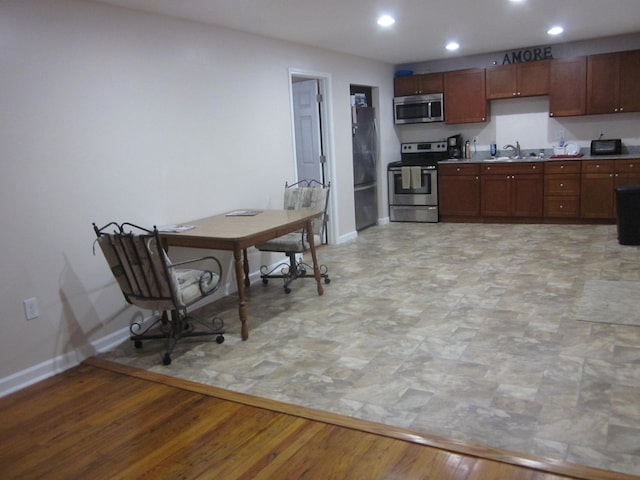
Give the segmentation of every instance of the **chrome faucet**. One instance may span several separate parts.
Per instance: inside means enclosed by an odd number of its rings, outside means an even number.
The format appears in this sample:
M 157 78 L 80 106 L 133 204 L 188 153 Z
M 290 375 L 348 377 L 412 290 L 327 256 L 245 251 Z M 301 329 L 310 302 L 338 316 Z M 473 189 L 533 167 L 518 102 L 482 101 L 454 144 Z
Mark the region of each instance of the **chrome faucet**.
M 502 149 L 512 149 L 513 152 L 510 156 L 509 154 L 509 158 L 513 159 L 517 158 L 521 158 L 521 152 L 520 145 L 518 141 L 516 141 L 516 146 L 514 146 L 510 144 L 505 145 Z

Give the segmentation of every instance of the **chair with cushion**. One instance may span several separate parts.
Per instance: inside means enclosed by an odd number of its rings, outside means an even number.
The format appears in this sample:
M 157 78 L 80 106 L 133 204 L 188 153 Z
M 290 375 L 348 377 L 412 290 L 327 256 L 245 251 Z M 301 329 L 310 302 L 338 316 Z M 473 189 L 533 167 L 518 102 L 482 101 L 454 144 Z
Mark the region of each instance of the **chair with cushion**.
M 290 233 L 255 246 L 257 249 L 264 252 L 282 252 L 288 257 L 288 261 L 281 263 L 270 269 L 265 265 L 261 266 L 260 270 L 263 283 L 267 284 L 270 278 L 280 278 L 284 280 L 284 293 L 291 293 L 290 284 L 294 279 L 314 275 L 312 266 L 302 261 L 297 261 L 297 257 L 303 255 L 310 247 L 308 241 L 306 230 L 302 229 L 301 231 Z M 322 215 L 312 220 L 312 227 L 315 245 L 320 245 L 326 243 L 327 210 L 328 206 L 330 184 L 323 184 L 315 180 L 303 180 L 290 185 L 285 182 L 284 199 L 284 209 L 291 210 L 314 210 L 323 211 Z M 327 265 L 319 265 L 320 274 L 326 284 L 330 283 Z
M 208 320 L 191 317 L 187 309 L 196 302 L 213 293 L 220 287 L 222 270 L 219 260 L 212 256 L 174 263 L 168 257 L 162 245 L 159 233 L 155 226 L 150 230 L 128 223 L 119 224 L 112 222 L 100 228 L 93 224 L 98 243 L 113 274 L 127 302 L 145 310 L 154 311 L 151 319 L 131 322 L 130 327 L 130 337 L 137 349 L 141 348 L 143 339 L 165 339 L 165 350 L 162 359 L 164 365 L 171 364 L 171 354 L 178 340 L 184 337 L 214 335 L 218 344 L 224 342 L 224 321 L 216 316 Z

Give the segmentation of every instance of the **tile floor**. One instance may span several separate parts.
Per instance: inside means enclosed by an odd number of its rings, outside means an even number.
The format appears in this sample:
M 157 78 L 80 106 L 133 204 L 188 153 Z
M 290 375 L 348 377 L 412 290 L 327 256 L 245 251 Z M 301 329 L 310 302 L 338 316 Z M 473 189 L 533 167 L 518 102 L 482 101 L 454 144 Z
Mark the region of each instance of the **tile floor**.
M 228 328 L 224 345 L 188 339 L 179 343 L 168 368 L 160 365 L 161 344 L 149 341 L 137 352 L 129 342 L 102 356 L 109 359 L 237 391 L 498 448 L 640 475 L 640 327 L 581 321 L 575 315 L 586 281 L 599 280 L 637 285 L 639 296 L 630 296 L 625 310 L 640 319 L 640 247 L 618 245 L 615 226 L 438 224 L 392 223 L 363 230 L 354 242 L 320 248 L 319 259 L 328 266 L 332 280 L 322 297 L 317 296 L 312 278 L 295 281 L 291 295 L 285 295 L 277 279 L 264 286 L 257 280 L 248 293 L 250 339 L 240 341 L 236 297 L 232 295 L 203 308 L 223 316 Z

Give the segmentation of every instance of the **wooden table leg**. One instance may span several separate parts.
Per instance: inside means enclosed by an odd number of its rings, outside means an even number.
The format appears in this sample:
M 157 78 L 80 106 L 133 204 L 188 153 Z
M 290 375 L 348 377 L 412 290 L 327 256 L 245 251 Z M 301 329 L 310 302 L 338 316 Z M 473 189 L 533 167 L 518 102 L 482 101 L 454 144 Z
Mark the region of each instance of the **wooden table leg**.
M 249 273 L 250 275 L 248 257 L 247 253 L 247 249 L 243 249 L 243 256 L 244 278 L 244 283 L 247 288 L 250 286 L 250 280 Z
M 241 324 L 241 336 L 242 340 L 248 339 L 247 312 L 246 308 L 245 287 L 243 275 L 244 271 L 243 267 L 242 254 L 241 249 L 235 246 L 234 248 L 235 272 L 236 276 L 239 301 L 239 316 Z
M 306 221 L 307 240 L 308 240 L 312 257 L 314 274 L 316 281 L 317 285 L 317 289 L 318 295 L 323 295 L 324 292 L 321 280 L 321 274 L 318 265 L 316 252 L 315 247 L 314 235 L 312 229 L 312 224 L 311 220 Z

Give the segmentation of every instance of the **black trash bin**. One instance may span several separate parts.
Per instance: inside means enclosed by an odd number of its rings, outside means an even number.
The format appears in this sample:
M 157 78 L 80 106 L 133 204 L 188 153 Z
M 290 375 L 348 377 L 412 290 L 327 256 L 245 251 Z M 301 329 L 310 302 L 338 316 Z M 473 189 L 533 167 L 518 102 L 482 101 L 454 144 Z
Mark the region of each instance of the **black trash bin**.
M 627 185 L 616 188 L 617 213 L 616 218 L 618 238 L 619 245 L 640 245 L 640 185 Z

